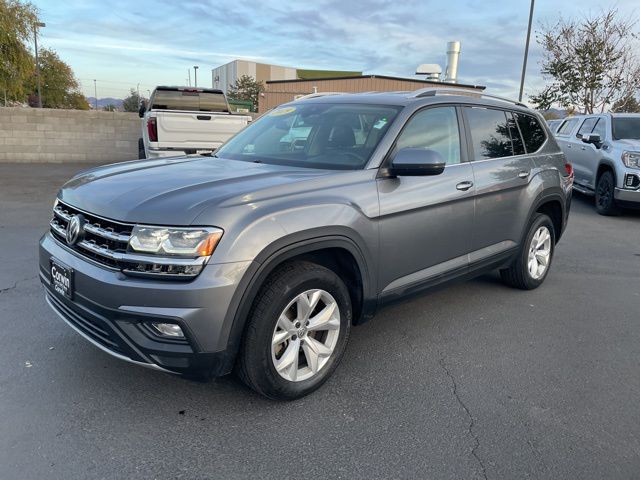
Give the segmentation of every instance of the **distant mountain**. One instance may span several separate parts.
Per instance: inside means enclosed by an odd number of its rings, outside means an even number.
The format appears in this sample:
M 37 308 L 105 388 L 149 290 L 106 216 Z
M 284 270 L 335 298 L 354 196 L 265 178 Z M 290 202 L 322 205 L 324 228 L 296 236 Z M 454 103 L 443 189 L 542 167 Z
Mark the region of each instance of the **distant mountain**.
M 110 97 L 104 98 L 98 98 L 98 108 L 101 109 L 106 106 L 111 105 L 115 105 L 118 109 L 122 109 L 123 101 L 124 100 Z M 95 97 L 88 97 L 88 101 L 91 108 L 95 108 Z

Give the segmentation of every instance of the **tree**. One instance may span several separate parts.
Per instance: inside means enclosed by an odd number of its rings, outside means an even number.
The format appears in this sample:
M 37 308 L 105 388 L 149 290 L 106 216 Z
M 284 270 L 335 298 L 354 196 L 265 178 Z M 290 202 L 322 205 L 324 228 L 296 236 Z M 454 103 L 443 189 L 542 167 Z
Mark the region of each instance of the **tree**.
M 88 109 L 89 107 L 85 97 L 81 93 L 79 89 L 79 84 L 74 75 L 70 66 L 60 59 L 56 52 L 45 48 L 41 50 L 39 58 L 41 81 L 42 103 L 44 108 L 81 109 Z M 34 78 L 31 82 L 32 92 L 36 91 Z
M 26 95 L 25 84 L 33 74 L 34 68 L 34 62 L 27 45 L 32 41 L 35 27 L 38 20 L 36 7 L 29 3 L 22 3 L 18 0 L 0 0 L 0 90 L 0 95 L 15 100 L 24 100 Z
M 618 113 L 640 113 L 640 102 L 632 95 L 630 95 L 617 101 L 612 107 L 612 111 Z
M 259 97 L 264 90 L 264 85 L 262 81 L 256 81 L 252 76 L 244 75 L 236 80 L 235 84 L 229 86 L 228 95 L 231 98 L 238 100 L 252 101 L 253 109 L 257 109 Z
M 123 100 L 123 110 L 126 112 L 138 112 L 140 105 L 141 99 L 136 89 L 131 88 L 129 96 Z
M 640 85 L 640 63 L 635 53 L 637 36 L 633 31 L 635 24 L 634 20 L 618 18 L 617 10 L 612 9 L 597 16 L 585 17 L 579 21 L 560 19 L 556 24 L 544 26 L 538 34 L 537 42 L 545 49 L 542 64 L 542 75 L 551 82 L 537 95 L 530 97 L 537 108 L 545 110 L 554 105 L 575 109 L 587 113 L 602 112 L 614 103 L 633 94 Z

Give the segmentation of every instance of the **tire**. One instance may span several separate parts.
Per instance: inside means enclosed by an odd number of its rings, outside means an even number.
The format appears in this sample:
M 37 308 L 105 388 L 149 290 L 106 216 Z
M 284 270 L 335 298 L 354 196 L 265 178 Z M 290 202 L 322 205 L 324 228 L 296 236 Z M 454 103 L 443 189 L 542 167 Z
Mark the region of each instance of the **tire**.
M 510 286 L 524 290 L 531 290 L 540 286 L 544 281 L 550 269 L 555 249 L 555 239 L 556 237 L 551 219 L 545 214 L 538 213 L 533 218 L 531 222 L 520 251 L 517 257 L 514 261 L 511 266 L 506 269 L 500 270 L 500 274 L 503 282 Z M 549 236 L 548 241 L 540 242 L 541 248 L 534 247 L 534 242 L 537 244 L 543 237 L 537 235 L 546 230 Z M 547 251 L 548 246 L 548 253 L 544 270 L 540 270 L 541 261 L 545 256 L 542 254 Z M 531 269 L 532 265 L 536 274 L 532 273 Z M 530 262 L 535 259 L 536 264 Z M 531 255 L 534 250 L 537 254 Z M 536 270 L 535 264 L 539 265 Z
M 598 179 L 596 187 L 595 200 L 596 209 L 599 214 L 607 216 L 612 216 L 617 215 L 619 211 L 615 201 L 614 195 L 615 183 L 613 175 L 610 171 L 605 171 Z
M 144 142 L 142 138 L 139 138 L 138 143 L 138 159 L 145 159 L 146 157 L 146 155 L 144 147 Z
M 257 392 L 269 398 L 279 400 L 292 400 L 307 395 L 317 389 L 329 378 L 340 362 L 347 344 L 352 322 L 352 308 L 349 293 L 343 281 L 332 270 L 304 260 L 285 264 L 268 277 L 255 299 L 249 314 L 236 369 L 238 375 L 245 384 Z M 309 311 L 309 315 L 304 315 L 306 305 L 313 304 L 315 300 L 317 306 Z M 326 324 L 327 330 L 316 328 Z M 282 343 L 275 344 L 282 337 Z

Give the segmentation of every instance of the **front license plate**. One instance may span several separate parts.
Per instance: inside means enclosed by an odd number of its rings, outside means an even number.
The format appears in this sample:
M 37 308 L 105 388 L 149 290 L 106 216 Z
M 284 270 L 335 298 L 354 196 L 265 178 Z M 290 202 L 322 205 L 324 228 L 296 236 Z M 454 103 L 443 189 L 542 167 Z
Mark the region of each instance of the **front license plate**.
M 73 269 L 63 265 L 53 258 L 50 261 L 50 268 L 52 287 L 57 293 L 67 298 L 72 299 L 73 297 Z

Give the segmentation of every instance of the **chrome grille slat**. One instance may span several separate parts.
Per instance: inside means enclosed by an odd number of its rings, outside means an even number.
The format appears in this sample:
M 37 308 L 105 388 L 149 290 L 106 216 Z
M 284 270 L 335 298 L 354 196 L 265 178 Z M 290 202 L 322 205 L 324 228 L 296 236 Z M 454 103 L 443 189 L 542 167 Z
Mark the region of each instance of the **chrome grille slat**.
M 84 230 L 93 234 L 97 236 L 102 237 L 115 242 L 128 243 L 131 235 L 125 235 L 110 231 L 90 223 L 86 223 L 84 226 Z

